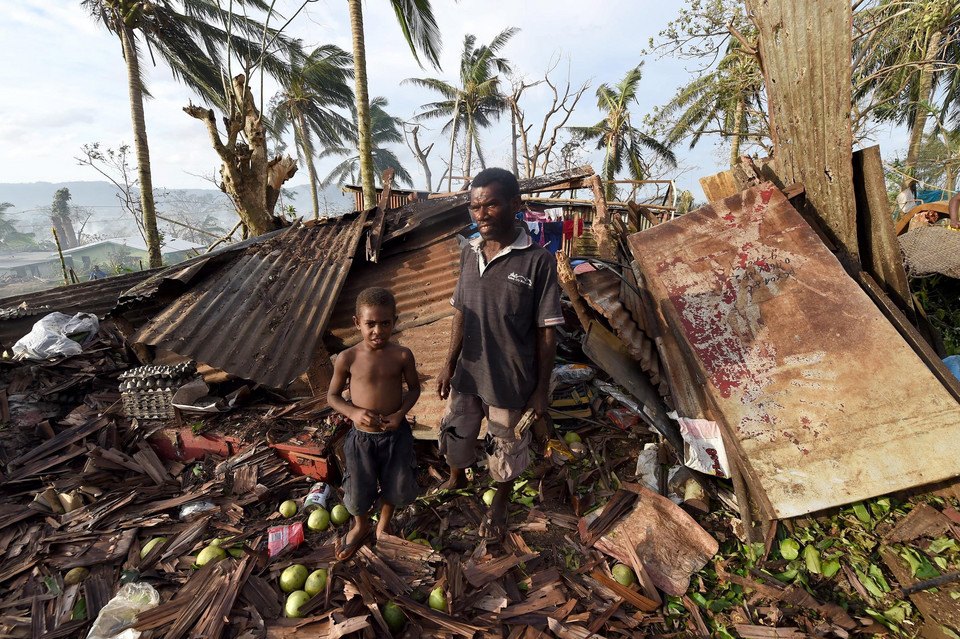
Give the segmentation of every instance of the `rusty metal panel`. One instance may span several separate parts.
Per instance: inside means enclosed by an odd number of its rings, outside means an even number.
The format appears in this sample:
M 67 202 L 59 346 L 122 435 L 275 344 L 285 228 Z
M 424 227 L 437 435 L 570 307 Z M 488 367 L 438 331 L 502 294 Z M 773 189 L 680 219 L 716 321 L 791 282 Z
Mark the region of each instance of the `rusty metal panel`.
M 629 243 L 651 293 L 658 301 L 667 326 L 705 378 L 705 389 L 717 410 L 728 446 L 734 445 L 752 489 L 771 517 L 790 517 L 956 476 L 960 469 L 960 406 L 937 380 L 774 185 L 767 183 L 631 237 Z
M 35 322 L 45 315 L 54 312 L 73 314 L 80 312 L 93 313 L 102 319 L 113 309 L 124 292 L 163 269 L 154 269 L 124 274 L 97 280 L 82 282 L 66 286 L 59 286 L 46 290 L 0 299 L 0 342 L 9 346 L 28 333 Z
M 267 240 L 250 245 L 234 254 L 230 262 L 179 297 L 137 332 L 135 341 L 175 352 L 244 378 L 273 387 L 284 387 L 308 369 L 352 263 L 366 219 L 366 213 L 341 217 L 324 224 L 306 226 L 298 224 Z
M 399 332 L 453 315 L 454 310 L 450 303 L 458 279 L 460 250 L 456 238 L 447 238 L 423 248 L 382 258 L 379 263 L 358 263 L 352 269 L 330 320 L 328 334 L 325 340 L 328 350 L 333 353 L 358 343 L 360 336 L 352 320 L 355 310 L 355 299 L 364 288 L 376 286 L 390 289 L 397 298 L 398 320 L 395 331 Z
M 807 200 L 850 255 L 858 256 L 852 164 L 851 91 L 851 32 L 852 12 L 850 0 L 792 0 L 788 2 L 768 2 L 764 0 L 745 0 L 759 34 L 758 48 L 767 92 L 776 171 L 784 186 L 796 182 L 804 184 Z
M 436 391 L 435 380 L 446 360 L 449 349 L 452 315 L 433 322 L 405 330 L 393 337 L 397 343 L 408 348 L 413 352 L 422 389 L 421 395 L 417 403 L 409 413 L 410 418 L 416 418 L 413 430 L 414 436 L 419 439 L 437 439 L 441 420 L 446 406 L 446 401 L 439 398 Z

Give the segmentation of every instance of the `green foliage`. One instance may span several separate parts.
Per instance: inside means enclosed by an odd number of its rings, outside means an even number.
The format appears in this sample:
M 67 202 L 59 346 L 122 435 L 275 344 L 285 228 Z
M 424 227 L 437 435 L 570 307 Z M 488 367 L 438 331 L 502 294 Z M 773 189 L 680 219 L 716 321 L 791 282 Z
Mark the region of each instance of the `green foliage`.
M 917 297 L 931 324 L 940 332 L 943 339 L 947 355 L 960 355 L 960 281 L 941 275 L 936 275 L 926 278 L 915 278 L 910 280 L 911 289 Z
M 460 62 L 459 82 L 455 85 L 436 78 L 409 78 L 403 82 L 439 93 L 444 100 L 423 105 L 417 120 L 448 119 L 441 131 L 451 136 L 451 149 L 460 132 L 466 146 L 465 174 L 470 174 L 472 150 L 476 149 L 481 166 L 485 166 L 479 134 L 479 130 L 491 126 L 509 105 L 499 88 L 500 74 L 509 74 L 511 70 L 509 61 L 498 54 L 519 30 L 515 28 L 509 28 L 502 31 L 488 44 L 477 45 L 476 36 L 469 34 L 465 36 Z
M 372 150 L 373 165 L 378 181 L 383 171 L 388 168 L 395 169 L 394 184 L 404 184 L 412 186 L 413 182 L 409 172 L 404 168 L 395 154 L 383 145 L 391 143 L 402 142 L 401 120 L 388 114 L 385 109 L 388 105 L 387 98 L 375 97 L 370 102 Z M 357 147 L 357 118 L 355 108 L 352 112 L 354 125 L 350 132 L 350 145 L 329 147 L 319 154 L 318 158 L 335 157 L 347 157 L 322 180 L 321 185 L 325 188 L 334 183 L 342 185 L 349 181 L 354 184 L 358 182 L 360 167 L 360 155 L 355 155 Z
M 625 167 L 631 179 L 638 180 L 645 179 L 649 173 L 650 163 L 644 160 L 643 151 L 649 151 L 672 166 L 676 166 L 676 159 L 672 151 L 660 142 L 632 125 L 630 107 L 636 102 L 642 73 L 642 63 L 628 71 L 617 85 L 600 84 L 596 92 L 598 107 L 605 118 L 594 125 L 585 127 L 570 127 L 571 131 L 589 141 L 596 141 L 596 149 L 605 151 L 602 173 L 605 180 L 613 180 Z M 606 184 L 606 196 L 608 200 L 615 198 L 615 184 Z

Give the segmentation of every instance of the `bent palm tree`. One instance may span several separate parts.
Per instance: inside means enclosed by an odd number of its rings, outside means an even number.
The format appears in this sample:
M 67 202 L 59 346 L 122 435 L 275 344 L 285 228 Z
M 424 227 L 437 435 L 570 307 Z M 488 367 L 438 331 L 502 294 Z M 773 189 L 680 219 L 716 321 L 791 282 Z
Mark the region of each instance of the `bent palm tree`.
M 370 129 L 372 146 L 371 150 L 372 166 L 379 177 L 386 168 L 394 169 L 394 183 L 413 186 L 412 178 L 394 153 L 381 145 L 392 143 L 398 143 L 403 141 L 401 130 L 402 121 L 388 114 L 384 108 L 389 104 L 384 97 L 375 97 L 370 104 L 371 124 Z M 362 174 L 362 159 L 359 154 L 355 155 L 356 147 L 338 146 L 328 148 L 319 154 L 319 158 L 334 157 L 346 157 L 346 159 L 336 166 L 320 184 L 325 188 L 334 183 L 342 185 L 349 181 L 355 183 Z M 355 127 L 349 138 L 349 142 L 356 144 L 358 140 Z M 357 124 L 357 113 L 353 112 L 354 124 Z
M 455 86 L 436 78 L 410 78 L 403 82 L 436 91 L 446 99 L 422 106 L 427 110 L 418 115 L 417 119 L 451 118 L 442 130 L 451 136 L 448 182 L 448 190 L 452 189 L 453 159 L 456 137 L 459 130 L 465 129 L 466 156 L 463 171 L 465 176 L 471 173 L 472 149 L 476 148 L 481 167 L 485 168 L 479 136 L 479 129 L 489 127 L 507 107 L 506 99 L 498 89 L 498 73 L 507 74 L 511 72 L 509 61 L 496 55 L 520 29 L 509 28 L 504 30 L 487 45 L 476 46 L 476 36 L 466 34 L 461 56 L 459 85 Z
M 616 86 L 601 84 L 596 91 L 600 111 L 606 114 L 605 118 L 593 126 L 583 127 L 570 127 L 570 131 L 588 141 L 597 140 L 597 150 L 606 149 L 602 170 L 603 176 L 609 182 L 606 186 L 606 198 L 613 199 L 616 185 L 610 183 L 626 164 L 631 179 L 640 180 L 647 176 L 649 164 L 643 160 L 642 150 L 647 149 L 672 166 L 676 166 L 676 158 L 671 150 L 655 139 L 631 125 L 630 104 L 636 102 L 637 89 L 642 76 L 642 63 L 629 71 Z
M 314 141 L 326 147 L 341 147 L 344 139 L 355 137 L 355 128 L 349 121 L 330 107 L 352 109 L 354 96 L 348 81 L 353 75 L 352 60 L 350 55 L 334 45 L 325 45 L 317 48 L 303 61 L 293 61 L 290 81 L 285 89 L 275 95 L 271 103 L 273 129 L 278 135 L 291 126 L 299 158 L 307 167 L 315 220 L 319 215 L 319 204 L 317 190 L 318 178 L 314 162 L 315 150 Z
M 141 47 L 147 45 L 152 58 L 158 57 L 169 67 L 175 78 L 185 84 L 206 101 L 222 105 L 224 100 L 220 71 L 227 46 L 242 58 L 261 62 L 267 72 L 280 77 L 285 76 L 283 62 L 273 56 L 262 56 L 259 43 L 264 27 L 255 21 L 223 10 L 215 0 L 83 0 L 83 5 L 94 18 L 120 39 L 126 66 L 143 219 L 150 266 L 156 267 L 162 264 L 153 193 L 150 160 L 142 100 L 146 89 L 140 66 Z M 269 12 L 269 6 L 261 0 L 236 0 L 236 5 Z
M 760 141 L 770 136 L 763 106 L 763 79 L 756 58 L 744 55 L 739 40 L 730 41 L 726 54 L 713 71 L 696 79 L 681 89 L 656 115 L 655 122 L 665 129 L 664 145 L 671 147 L 689 137 L 692 150 L 705 134 L 716 133 L 731 140 L 730 163 L 732 167 L 739 158 L 744 140 Z M 679 112 L 674 123 L 668 120 Z
M 372 154 L 371 107 L 368 94 L 361 0 L 347 0 L 350 13 L 354 60 L 358 133 L 357 138 L 361 179 L 365 209 L 373 208 L 376 204 L 374 171 Z M 402 32 L 416 60 L 420 64 L 419 52 L 435 67 L 439 70 L 439 54 L 441 46 L 441 36 L 432 12 L 430 0 L 390 0 Z

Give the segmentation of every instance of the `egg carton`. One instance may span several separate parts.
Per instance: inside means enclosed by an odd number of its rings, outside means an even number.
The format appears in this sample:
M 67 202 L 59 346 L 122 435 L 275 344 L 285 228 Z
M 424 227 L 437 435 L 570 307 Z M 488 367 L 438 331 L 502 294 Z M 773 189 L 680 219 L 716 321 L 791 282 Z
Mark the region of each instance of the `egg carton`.
M 120 390 L 125 413 L 131 418 L 157 420 L 170 419 L 175 418 L 175 411 L 171 401 L 178 389 L 196 376 L 196 364 L 190 361 L 172 366 L 160 365 L 148 365 L 128 370 L 120 375 Z

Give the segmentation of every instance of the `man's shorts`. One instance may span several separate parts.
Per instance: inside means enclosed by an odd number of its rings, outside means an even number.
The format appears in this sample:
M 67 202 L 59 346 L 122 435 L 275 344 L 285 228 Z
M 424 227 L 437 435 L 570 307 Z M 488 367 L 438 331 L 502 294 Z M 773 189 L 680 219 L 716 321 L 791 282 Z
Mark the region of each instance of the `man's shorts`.
M 516 438 L 514 428 L 524 413 L 523 409 L 506 409 L 487 405 L 479 396 L 461 393 L 451 389 L 446 411 L 441 423 L 440 450 L 451 468 L 467 468 L 476 461 L 476 442 L 480 432 L 482 420 L 486 417 L 488 426 L 485 445 L 490 475 L 498 484 L 511 481 L 520 475 L 529 464 L 529 446 L 532 436 L 529 428 L 520 440 Z
M 345 465 L 343 481 L 345 507 L 353 516 L 362 515 L 370 511 L 379 496 L 385 502 L 394 506 L 403 507 L 413 502 L 419 494 L 417 479 L 417 463 L 413 444 L 414 440 L 409 423 L 404 419 L 397 431 L 369 432 L 352 427 L 346 436 L 344 445 Z

